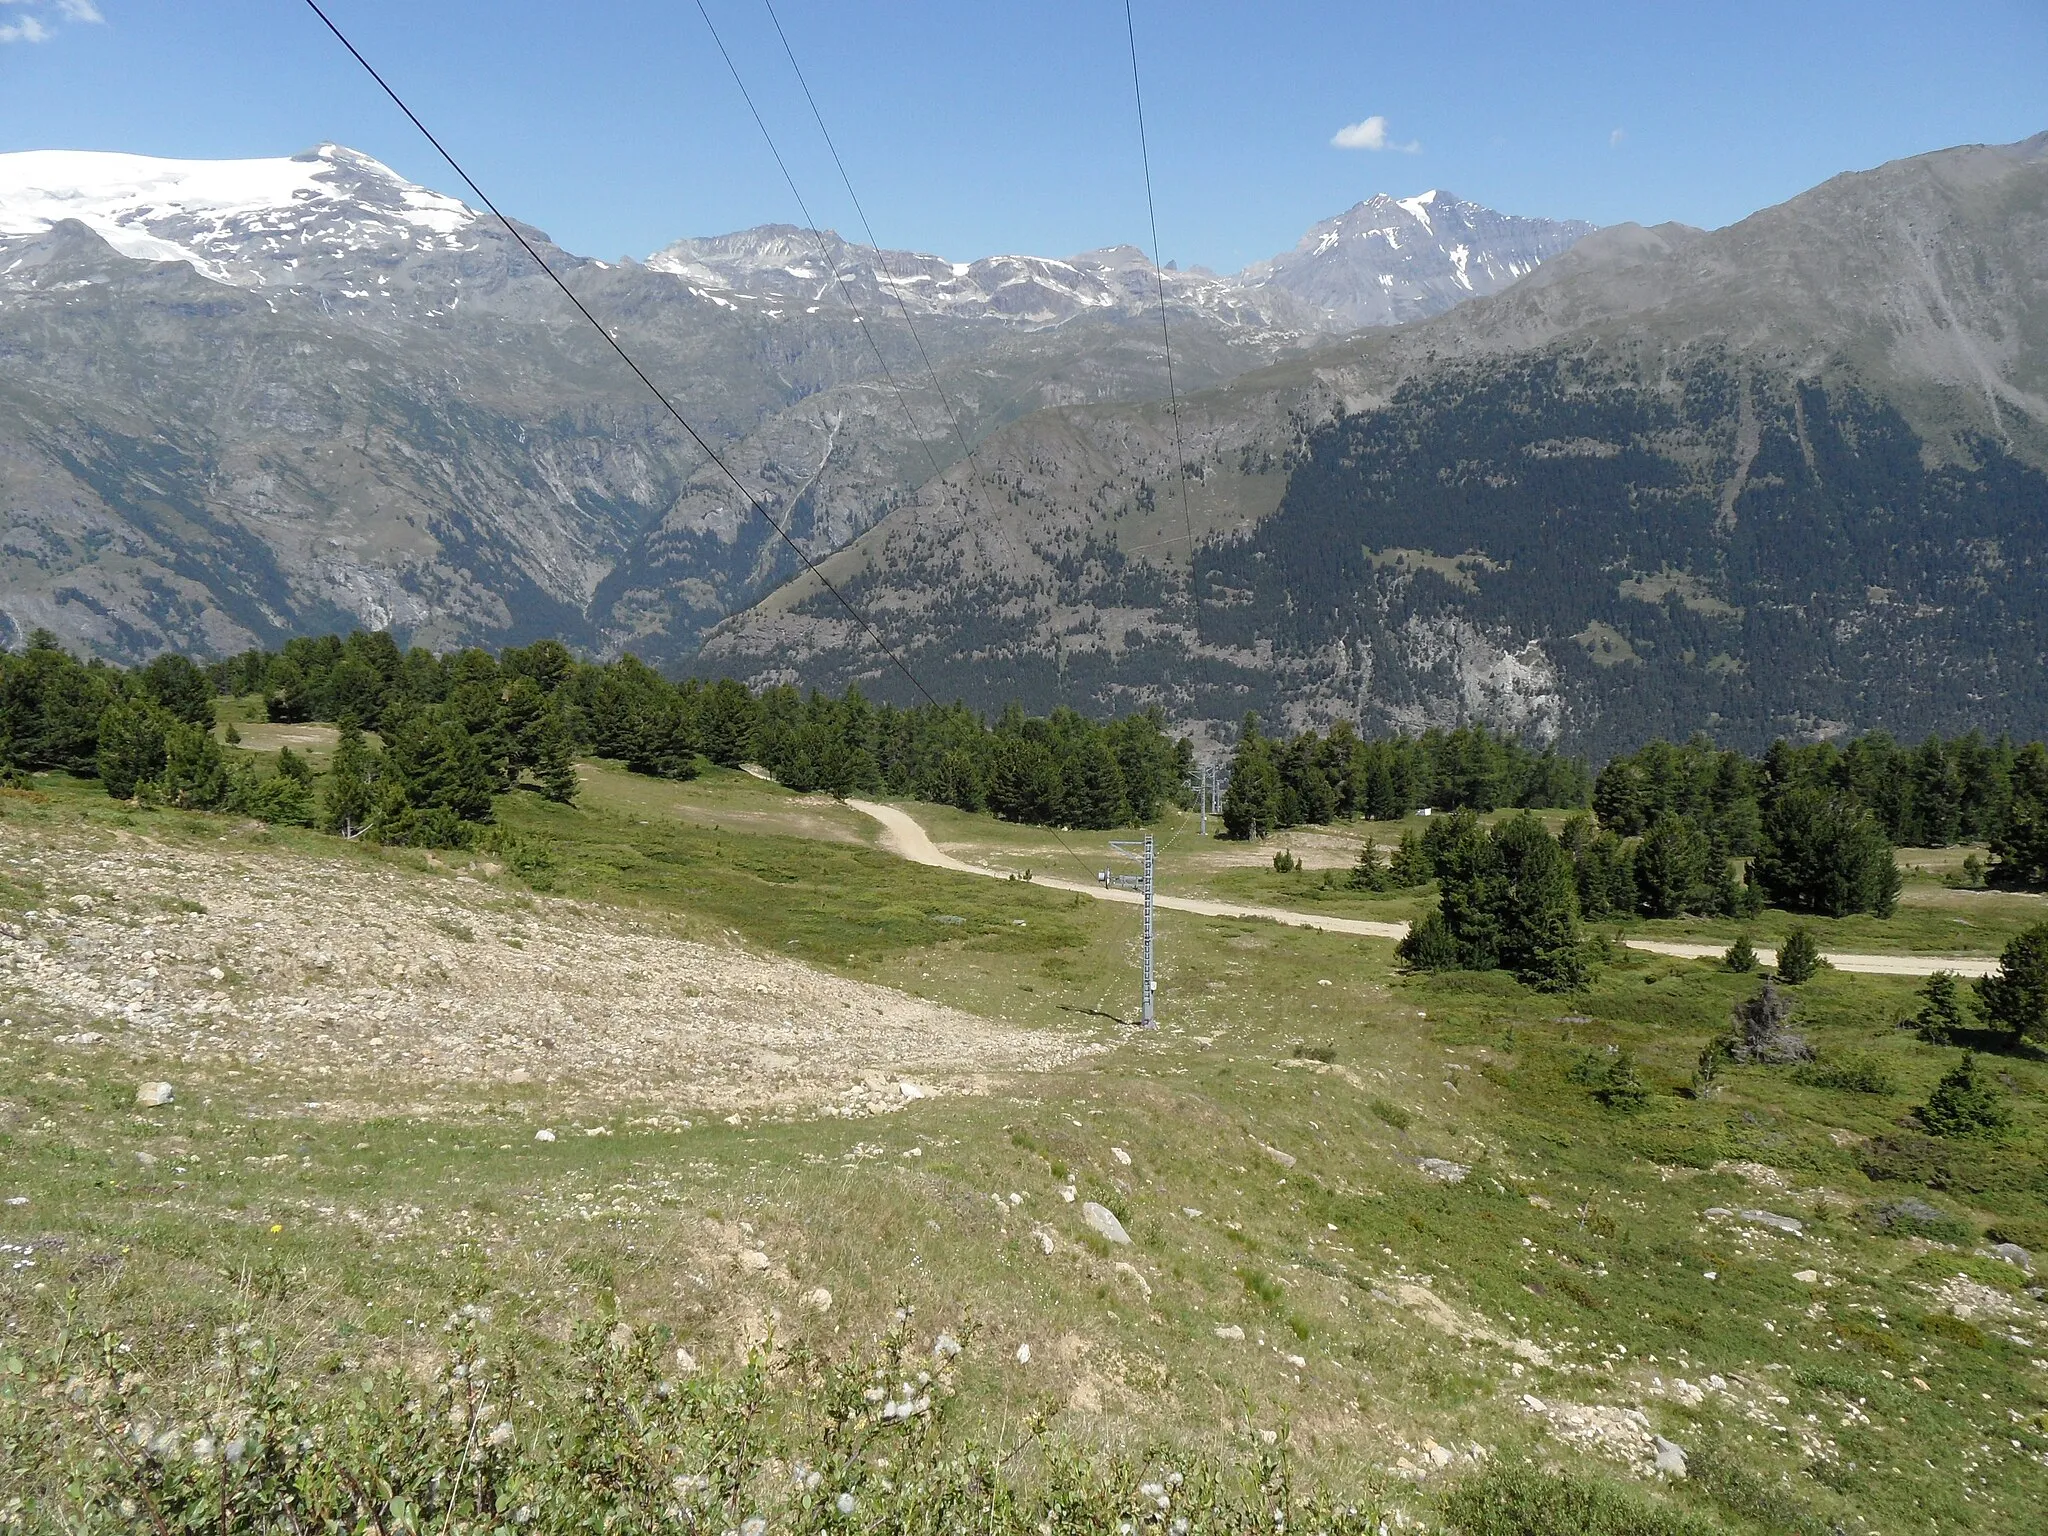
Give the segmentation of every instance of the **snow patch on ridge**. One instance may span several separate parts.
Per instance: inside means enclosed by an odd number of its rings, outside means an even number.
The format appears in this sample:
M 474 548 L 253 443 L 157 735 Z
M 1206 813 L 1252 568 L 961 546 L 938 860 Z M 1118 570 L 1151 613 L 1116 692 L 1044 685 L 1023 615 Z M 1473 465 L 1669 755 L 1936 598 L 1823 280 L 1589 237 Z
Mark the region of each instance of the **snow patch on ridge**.
M 296 157 L 230 160 L 179 160 L 112 152 L 44 150 L 0 154 L 0 235 L 39 235 L 67 218 L 85 224 L 123 255 L 146 260 L 183 260 L 216 281 L 250 284 L 262 281 L 242 263 L 230 264 L 253 235 L 295 233 L 320 215 L 341 211 L 353 214 L 369 209 L 429 240 L 445 240 L 472 224 L 477 216 L 459 201 L 407 182 L 379 162 L 339 146 L 327 145 Z

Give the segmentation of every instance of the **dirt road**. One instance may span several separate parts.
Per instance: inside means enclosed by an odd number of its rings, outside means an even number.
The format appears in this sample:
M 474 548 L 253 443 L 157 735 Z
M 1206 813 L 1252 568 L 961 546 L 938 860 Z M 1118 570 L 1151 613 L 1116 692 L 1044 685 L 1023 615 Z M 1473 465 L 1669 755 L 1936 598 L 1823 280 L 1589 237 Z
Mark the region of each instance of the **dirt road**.
M 1286 925 L 1397 941 L 1406 935 L 1407 925 L 1304 913 L 1287 909 L 1159 895 L 1154 898 L 1159 908 L 1215 917 L 1264 919 Z M 1006 871 L 969 863 L 940 850 L 920 823 L 901 808 L 849 797 L 844 804 L 876 820 L 883 829 L 883 845 L 914 863 L 990 878 L 1009 878 Z M 1827 953 L 1824 958 L 1838 970 L 1851 973 L 1902 976 L 1927 976 L 1943 970 L 1971 978 L 1996 972 L 1998 961 L 1985 957 Z M 1625 945 L 1643 952 L 1688 959 L 1720 959 L 1724 946 L 1629 938 Z M 1139 902 L 1138 894 L 1089 882 L 1034 875 L 1033 884 L 1082 893 L 1095 899 L 1131 904 Z M 1775 950 L 1758 949 L 1759 960 L 1767 966 L 1776 964 Z
M 1287 909 L 1157 895 L 1154 902 L 1158 908 L 1214 917 L 1262 919 L 1287 925 L 1361 936 L 1397 940 L 1406 935 L 1407 925 L 1304 913 Z M 941 851 L 918 822 L 899 808 L 859 799 L 849 799 L 844 803 L 882 824 L 884 846 L 912 862 L 992 878 L 1008 878 L 1008 872 L 967 863 Z M 1032 884 L 1077 892 L 1097 899 L 1134 905 L 1141 899 L 1136 892 L 1104 887 L 1096 883 L 1034 874 Z

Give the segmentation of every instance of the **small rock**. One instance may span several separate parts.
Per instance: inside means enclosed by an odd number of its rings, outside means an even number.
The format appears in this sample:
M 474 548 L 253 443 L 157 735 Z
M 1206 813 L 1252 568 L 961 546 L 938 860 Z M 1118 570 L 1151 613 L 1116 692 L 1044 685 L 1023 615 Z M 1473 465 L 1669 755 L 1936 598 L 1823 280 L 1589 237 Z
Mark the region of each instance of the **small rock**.
M 531 1082 L 531 1074 L 527 1069 L 517 1068 L 510 1072 L 506 1078 L 507 1083 L 514 1085 L 523 1085 Z
M 1683 1448 L 1661 1436 L 1652 1436 L 1655 1453 L 1655 1470 L 1664 1475 L 1680 1478 L 1687 1477 L 1687 1457 Z
M 1060 1197 L 1064 1203 L 1073 1203 L 1076 1198 L 1076 1190 L 1071 1184 L 1060 1187 Z
M 1541 1399 L 1532 1394 L 1524 1394 L 1521 1399 L 1522 1404 L 1528 1411 L 1541 1414 L 1545 1411 L 1545 1404 Z
M 2006 1262 L 2020 1268 L 2029 1275 L 2034 1274 L 2034 1266 L 2032 1256 L 2028 1250 L 2018 1244 L 2010 1242 L 2001 1242 L 1992 1246 L 1988 1252 Z
M 1044 1255 L 1051 1256 L 1056 1250 L 1056 1241 L 1052 1232 L 1044 1227 L 1034 1228 L 1033 1235 L 1039 1244 Z
M 1803 1235 L 1803 1224 L 1797 1219 L 1760 1209 L 1747 1209 L 1740 1212 L 1742 1219 L 1752 1224 L 1764 1226 L 1795 1236 Z
M 556 1133 L 550 1129 L 543 1128 L 535 1131 L 534 1140 L 538 1142 L 551 1143 L 556 1140 Z
M 1100 1204 L 1092 1201 L 1082 1203 L 1081 1212 L 1084 1223 L 1109 1242 L 1120 1245 L 1129 1245 L 1132 1240 L 1115 1214 Z
M 135 1155 L 137 1163 L 144 1169 L 155 1167 L 159 1159 L 154 1155 L 145 1151 L 137 1151 Z
M 1297 1163 L 1296 1157 L 1272 1146 L 1261 1144 L 1261 1148 L 1267 1157 L 1281 1166 L 1287 1168 L 1294 1168 Z
M 804 1294 L 800 1303 L 807 1308 L 822 1314 L 830 1310 L 833 1302 L 832 1294 L 827 1288 L 819 1286 Z
M 771 1262 L 767 1254 L 759 1250 L 743 1249 L 738 1254 L 738 1264 L 743 1273 L 757 1274 L 766 1272 L 770 1267 Z
M 693 1354 L 688 1348 L 678 1347 L 675 1353 L 675 1360 L 679 1371 L 686 1374 L 694 1371 L 697 1366 L 697 1362 Z
M 1016 1358 L 1019 1364 L 1028 1364 L 1031 1359 L 1031 1348 L 1028 1342 L 1019 1343 L 1016 1353 Z
M 135 1092 L 135 1102 L 138 1107 L 159 1107 L 173 1102 L 174 1092 L 172 1085 L 167 1082 L 147 1082 L 139 1085 Z
M 912 1101 L 922 1099 L 930 1096 L 930 1091 L 923 1086 L 909 1080 L 901 1080 L 898 1085 L 901 1096 L 905 1101 Z
M 1134 1266 L 1127 1262 L 1118 1262 L 1114 1267 L 1115 1272 L 1132 1280 L 1140 1289 L 1145 1300 L 1149 1301 L 1152 1296 L 1152 1289 L 1146 1279 Z
M 224 970 L 218 966 L 208 968 L 207 974 L 210 979 L 217 982 L 223 980 L 225 976 Z
M 1792 1278 L 1797 1282 L 1804 1284 L 1815 1284 L 1819 1282 L 1820 1277 L 1817 1271 L 1809 1268 L 1794 1272 Z
M 1112 1146 L 1110 1150 L 1113 1158 L 1121 1165 L 1127 1167 L 1132 1166 L 1132 1159 L 1129 1153 L 1119 1146 Z
M 1181 1207 L 1183 1215 L 1192 1220 L 1196 1219 L 1200 1219 L 1203 1213 L 1201 1209 L 1189 1206 Z
M 1430 1460 L 1439 1468 L 1449 1466 L 1453 1460 L 1453 1454 L 1449 1449 L 1431 1440 L 1425 1442 L 1424 1448 Z
M 1238 1325 L 1226 1325 L 1217 1327 L 1212 1331 L 1217 1339 L 1233 1342 L 1242 1342 L 1246 1336 L 1243 1328 Z
M 1462 1182 L 1469 1174 L 1470 1167 L 1445 1159 L 1431 1157 L 1421 1159 L 1418 1165 L 1425 1176 L 1438 1181 L 1454 1184 Z
M 1288 1364 L 1298 1370 L 1305 1369 L 1307 1363 L 1305 1357 L 1298 1355 L 1290 1354 L 1284 1357 Z

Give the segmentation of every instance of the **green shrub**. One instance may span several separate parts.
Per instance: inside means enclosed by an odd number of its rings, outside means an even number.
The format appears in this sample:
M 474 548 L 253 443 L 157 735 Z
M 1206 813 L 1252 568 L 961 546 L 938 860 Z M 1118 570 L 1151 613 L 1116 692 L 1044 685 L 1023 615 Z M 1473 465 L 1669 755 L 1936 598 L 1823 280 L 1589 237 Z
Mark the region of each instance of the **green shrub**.
M 1831 1062 L 1813 1062 L 1800 1067 L 1795 1074 L 1796 1080 L 1811 1086 L 1839 1091 L 1888 1096 L 1898 1091 L 1898 1085 L 1888 1068 L 1874 1056 L 1867 1054 L 1853 1054 Z
M 1638 1072 L 1629 1053 L 1624 1050 L 1611 1059 L 1594 1089 L 1594 1096 L 1607 1108 L 1623 1113 L 1635 1113 L 1647 1107 L 1651 1101 L 1651 1091 Z
M 1723 964 L 1728 970 L 1741 974 L 1753 973 L 1761 962 L 1747 935 L 1741 935 L 1723 956 Z
M 1398 1130 L 1406 1130 L 1413 1121 L 1409 1110 L 1378 1097 L 1370 1099 L 1368 1107 L 1373 1115 L 1388 1125 Z
M 1444 1515 L 1448 1528 L 1462 1536 L 1712 1536 L 1714 1526 L 1608 1481 L 1572 1472 L 1552 1473 L 1525 1466 L 1492 1468 L 1461 1481 L 1445 1500 Z
M 1971 1241 L 1974 1235 L 1972 1228 L 1956 1217 L 1927 1201 L 1914 1197 L 1870 1203 L 1857 1212 L 1858 1223 L 1883 1235 L 1905 1238 L 1917 1237 L 1944 1243 L 1963 1244 Z
M 2004 1133 L 2011 1121 L 2000 1091 L 1983 1072 L 1974 1053 L 1966 1052 L 1956 1066 L 1943 1078 L 1917 1112 L 1921 1124 L 1933 1135 L 1954 1138 L 1992 1138 Z
M 1335 1061 L 1337 1053 L 1335 1046 L 1331 1044 L 1297 1044 L 1292 1049 L 1291 1055 L 1294 1059 L 1307 1060 L 1328 1064 Z

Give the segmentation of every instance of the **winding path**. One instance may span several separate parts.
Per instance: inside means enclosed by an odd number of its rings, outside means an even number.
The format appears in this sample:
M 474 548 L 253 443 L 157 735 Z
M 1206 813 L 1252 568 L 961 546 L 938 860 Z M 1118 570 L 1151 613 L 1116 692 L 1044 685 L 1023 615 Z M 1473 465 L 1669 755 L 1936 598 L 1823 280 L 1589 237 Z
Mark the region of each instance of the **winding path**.
M 1409 931 L 1406 923 L 1369 921 L 1263 906 L 1211 901 L 1155 894 L 1156 907 L 1204 916 L 1266 920 L 1290 926 L 1375 938 L 1399 940 Z M 913 863 L 988 878 L 1011 878 L 1006 871 L 971 864 L 946 853 L 935 844 L 924 827 L 900 807 L 849 797 L 843 803 L 881 824 L 883 847 Z M 1854 973 L 1899 976 L 1927 976 L 1943 969 L 1965 977 L 1987 976 L 1998 969 L 1998 960 L 1979 956 L 1935 956 L 1828 953 L 1823 957 L 1838 970 Z M 1625 939 L 1627 947 L 1668 957 L 1719 960 L 1726 946 L 1646 939 Z M 1100 900 L 1136 905 L 1138 893 L 1054 877 L 1034 875 L 1031 884 L 1079 893 Z M 1758 960 L 1767 967 L 1776 965 L 1776 951 L 1760 947 Z

